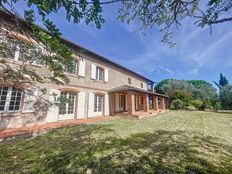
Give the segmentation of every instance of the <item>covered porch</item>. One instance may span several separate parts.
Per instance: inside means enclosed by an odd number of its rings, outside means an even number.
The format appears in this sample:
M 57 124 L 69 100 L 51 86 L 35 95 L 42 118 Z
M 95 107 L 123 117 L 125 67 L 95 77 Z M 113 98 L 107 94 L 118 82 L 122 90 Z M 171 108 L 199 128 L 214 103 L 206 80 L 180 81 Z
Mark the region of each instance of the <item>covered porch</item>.
M 141 89 L 126 85 L 124 85 L 119 87 L 111 89 L 110 92 L 110 114 L 113 115 L 137 116 L 145 116 L 161 112 L 167 111 L 169 108 L 169 100 L 168 96 L 151 92 Z

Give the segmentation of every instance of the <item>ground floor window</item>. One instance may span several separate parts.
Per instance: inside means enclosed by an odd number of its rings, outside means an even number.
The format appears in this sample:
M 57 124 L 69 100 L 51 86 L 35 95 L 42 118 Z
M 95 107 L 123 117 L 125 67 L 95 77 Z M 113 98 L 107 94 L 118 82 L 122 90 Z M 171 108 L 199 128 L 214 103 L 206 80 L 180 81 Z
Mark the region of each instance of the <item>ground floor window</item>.
M 75 107 L 76 95 L 75 93 L 63 92 L 61 92 L 60 101 L 59 114 L 61 115 L 70 114 L 74 114 Z
M 94 112 L 102 112 L 103 104 L 103 96 L 98 94 L 95 94 L 94 99 Z
M 22 90 L 18 88 L 12 87 L 1 87 L 0 85 L 0 112 L 15 111 L 19 111 L 20 109 L 22 97 Z

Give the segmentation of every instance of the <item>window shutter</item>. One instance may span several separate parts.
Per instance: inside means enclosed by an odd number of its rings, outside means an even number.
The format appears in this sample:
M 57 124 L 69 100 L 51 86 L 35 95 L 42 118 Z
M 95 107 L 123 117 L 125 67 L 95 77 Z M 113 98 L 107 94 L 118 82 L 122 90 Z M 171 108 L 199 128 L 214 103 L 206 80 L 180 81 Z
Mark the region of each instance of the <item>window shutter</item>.
M 93 93 L 89 93 L 89 97 L 88 110 L 88 117 L 90 117 L 94 116 L 94 94 Z
M 86 62 L 82 57 L 79 61 L 79 76 L 80 76 L 84 77 L 85 75 L 85 66 Z
M 26 88 L 24 95 L 23 111 L 24 112 L 34 112 L 35 110 L 34 104 L 35 104 L 37 99 L 36 98 L 36 97 L 38 93 L 38 88 L 36 87 L 31 87 L 27 89 Z
M 104 97 L 104 115 L 109 115 L 109 96 L 107 93 Z
M 97 65 L 93 64 L 91 66 L 91 77 L 92 79 L 96 79 L 96 66 Z
M 109 79 L 108 75 L 109 77 L 109 70 L 108 69 L 104 69 L 104 81 L 107 82 L 108 82 L 108 77 Z
M 15 53 L 14 60 L 17 61 L 18 61 L 20 52 L 17 50 Z
M 56 122 L 58 120 L 59 110 L 58 102 L 57 100 L 60 96 L 60 91 L 55 89 L 50 89 L 49 94 L 49 101 L 51 105 L 50 106 L 48 109 L 47 114 L 47 122 Z
M 86 93 L 84 92 L 79 92 L 78 95 L 78 102 L 77 113 L 77 117 L 80 118 L 84 118 L 85 117 L 84 113 L 85 115 L 85 97 Z

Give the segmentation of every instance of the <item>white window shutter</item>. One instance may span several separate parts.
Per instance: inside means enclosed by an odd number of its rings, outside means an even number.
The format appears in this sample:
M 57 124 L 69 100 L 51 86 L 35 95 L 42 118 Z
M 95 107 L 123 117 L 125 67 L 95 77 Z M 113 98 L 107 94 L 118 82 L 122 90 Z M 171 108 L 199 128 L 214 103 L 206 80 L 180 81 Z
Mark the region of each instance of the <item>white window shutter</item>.
M 33 112 L 35 111 L 35 107 L 34 105 L 36 102 L 37 98 L 36 98 L 38 94 L 38 88 L 36 87 L 31 87 L 27 89 L 26 88 L 24 95 L 24 100 L 23 107 L 22 111 L 25 113 L 29 112 Z
M 79 61 L 79 76 L 80 76 L 84 77 L 85 75 L 85 66 L 86 62 L 82 57 Z
M 78 102 L 77 113 L 77 117 L 80 118 L 84 118 L 85 117 L 84 113 L 85 115 L 85 99 L 86 93 L 84 92 L 79 92 L 78 95 Z
M 104 97 L 104 115 L 109 115 L 109 96 L 107 93 Z
M 91 66 L 91 77 L 92 79 L 96 79 L 96 66 L 97 65 L 93 64 Z
M 49 94 L 49 101 L 51 105 L 50 106 L 48 109 L 47 114 L 47 122 L 56 122 L 58 119 L 59 112 L 58 99 L 60 96 L 60 91 L 55 89 L 50 89 Z
M 107 82 L 108 82 L 109 76 L 108 78 L 109 74 L 109 70 L 108 69 L 104 69 L 104 81 Z
M 18 61 L 19 56 L 20 52 L 17 50 L 15 53 L 14 60 L 17 61 Z
M 94 116 L 94 94 L 93 93 L 89 93 L 89 97 L 88 110 L 88 117 L 90 117 Z

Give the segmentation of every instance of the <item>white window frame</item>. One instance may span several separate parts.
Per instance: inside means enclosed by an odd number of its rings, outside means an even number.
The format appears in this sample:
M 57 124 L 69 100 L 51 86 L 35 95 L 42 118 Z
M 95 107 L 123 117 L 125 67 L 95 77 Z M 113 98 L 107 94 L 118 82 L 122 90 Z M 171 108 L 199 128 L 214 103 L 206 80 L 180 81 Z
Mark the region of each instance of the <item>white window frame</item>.
M 76 65 L 74 65 L 75 67 L 75 71 L 73 73 L 69 72 L 68 71 L 67 67 L 64 67 L 64 72 L 71 75 L 78 75 L 79 73 L 79 67 L 78 69 L 79 65 L 79 62 L 76 60 L 75 60 L 72 62 Z
M 103 112 L 103 95 L 99 94 L 95 94 L 94 97 L 94 112 Z
M 8 57 L 6 57 L 7 59 L 15 61 L 23 62 L 23 60 L 20 60 L 18 59 L 22 57 L 20 56 L 23 56 L 23 53 L 21 53 L 20 47 L 17 43 L 16 45 L 16 49 L 15 52 L 12 52 L 12 58 Z M 39 51 L 39 49 L 41 50 L 41 54 L 43 54 L 44 50 L 45 49 L 41 46 L 37 44 L 35 44 L 33 49 L 35 49 L 35 51 Z M 28 59 L 25 63 L 34 65 L 39 66 L 43 66 L 36 61 L 36 60 L 32 62 L 31 63 Z M 6 36 L 3 36 L 3 39 L 0 38 L 1 39 L 0 42 L 3 41 L 1 42 L 6 42 L 7 45 L 8 43 L 7 44 L 8 40 Z M 31 51 L 29 50 L 28 50 L 29 52 Z M 11 42 L 10 44 L 12 44 Z M 21 58 L 23 59 L 23 57 Z
M 95 79 L 99 81 L 104 81 L 104 68 L 97 66 L 96 69 L 96 78 Z M 100 79 L 100 70 L 102 72 L 102 76 Z
M 68 115 L 75 114 L 75 110 L 76 100 L 76 94 L 71 92 L 68 92 L 64 91 L 66 92 L 61 92 L 60 96 L 62 96 L 63 93 L 66 93 L 66 95 L 65 99 L 68 100 L 69 100 L 70 95 L 73 95 L 74 98 L 73 103 L 73 108 L 72 113 L 69 113 L 70 102 L 69 104 L 68 101 L 62 104 L 65 104 L 65 111 L 64 109 L 65 113 L 61 113 L 60 111 L 61 107 L 59 109 L 59 115 Z
M 21 112 L 22 108 L 21 106 L 22 106 L 23 97 L 23 93 L 21 90 L 21 96 L 19 105 L 19 109 L 17 110 L 9 110 L 11 98 L 12 92 L 12 88 L 14 87 L 8 87 L 6 100 L 5 104 L 4 109 L 3 111 L 0 111 L 0 113 L 13 112 Z

